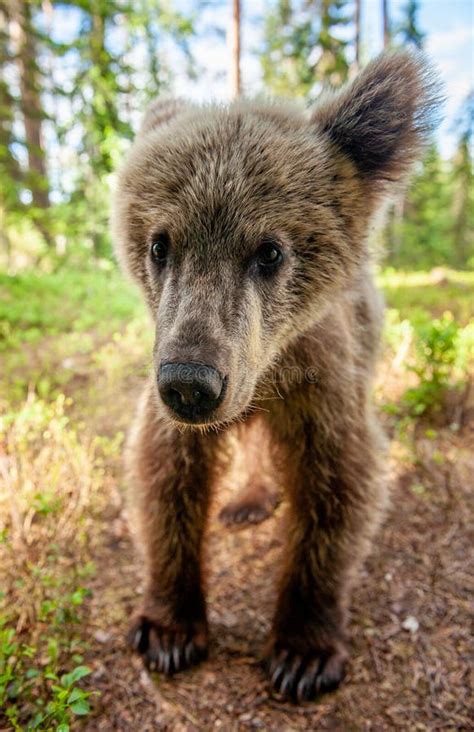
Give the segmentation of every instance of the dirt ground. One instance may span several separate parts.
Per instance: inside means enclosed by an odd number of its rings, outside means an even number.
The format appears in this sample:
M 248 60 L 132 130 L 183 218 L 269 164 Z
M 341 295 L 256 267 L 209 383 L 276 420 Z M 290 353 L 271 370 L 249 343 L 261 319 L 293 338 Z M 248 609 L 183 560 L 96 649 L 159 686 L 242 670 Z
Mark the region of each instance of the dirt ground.
M 95 559 L 98 571 L 93 582 L 89 632 L 91 648 L 86 661 L 93 670 L 90 685 L 101 691 L 94 716 L 88 719 L 85 729 L 137 731 L 252 730 L 278 731 L 305 730 L 474 730 L 472 679 L 473 646 L 472 641 L 472 527 L 468 518 L 473 516 L 474 424 L 455 432 L 447 427 L 426 438 L 422 430 L 415 443 L 416 455 L 410 461 L 403 458 L 403 446 L 394 440 L 391 454 L 392 507 L 356 588 L 352 608 L 352 657 L 348 677 L 340 690 L 315 702 L 298 707 L 273 695 L 259 666 L 259 654 L 268 631 L 274 598 L 274 582 L 282 544 L 278 530 L 285 507 L 282 503 L 274 517 L 259 526 L 232 533 L 220 525 L 215 516 L 232 491 L 218 496 L 210 526 L 207 551 L 209 615 L 212 638 L 209 659 L 196 669 L 167 680 L 159 675 L 148 676 L 139 659 L 128 653 L 123 637 L 141 590 L 140 566 L 128 532 L 126 510 L 120 499 L 103 515 L 102 536 Z

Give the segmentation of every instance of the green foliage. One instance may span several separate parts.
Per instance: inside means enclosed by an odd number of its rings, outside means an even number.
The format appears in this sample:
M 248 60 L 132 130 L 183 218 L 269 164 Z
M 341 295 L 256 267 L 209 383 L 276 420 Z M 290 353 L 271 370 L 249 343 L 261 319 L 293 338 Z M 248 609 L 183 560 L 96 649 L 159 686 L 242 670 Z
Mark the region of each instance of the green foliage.
M 431 145 L 422 164 L 419 165 L 405 196 L 396 203 L 389 217 L 385 235 L 387 246 L 387 262 L 396 267 L 407 269 L 426 269 L 438 266 L 448 266 L 459 269 L 472 267 L 474 263 L 474 164 L 472 154 L 472 136 L 474 117 L 474 94 L 470 93 L 463 105 L 456 126 L 458 145 L 454 156 L 449 160 L 442 159 L 435 145 Z
M 454 258 L 458 266 L 468 266 L 474 269 L 474 171 L 473 148 L 474 112 L 474 90 L 468 96 L 456 124 L 459 140 L 457 149 L 451 166 L 449 183 L 452 190 L 452 214 L 453 218 L 452 233 L 452 242 Z
M 423 164 L 415 175 L 402 205 L 403 209 L 400 216 L 396 207 L 387 230 L 387 260 L 392 266 L 408 269 L 425 269 L 437 266 L 466 267 L 474 257 L 473 213 L 474 196 L 472 164 L 468 147 L 464 144 L 452 162 L 442 161 L 435 147 L 430 148 Z
M 323 85 L 337 86 L 347 78 L 349 67 L 345 52 L 347 42 L 340 37 L 339 31 L 348 24 L 349 18 L 346 14 L 346 0 L 323 0 L 319 2 L 291 2 L 291 0 L 280 0 L 274 2 L 265 20 L 264 42 L 260 57 L 264 79 L 266 86 L 278 95 L 306 98 Z
M 109 206 L 112 173 L 132 136 L 132 130 L 149 99 L 169 90 L 173 70 L 166 60 L 164 39 L 191 65 L 188 41 L 193 32 L 191 17 L 174 9 L 171 2 L 148 0 L 132 3 L 127 0 L 73 0 L 67 3 L 53 2 L 50 13 L 43 3 L 19 0 L 15 3 L 0 3 L 0 63 L 7 71 L 0 79 L 0 176 L 2 180 L 0 199 L 0 261 L 11 270 L 20 269 L 26 256 L 28 264 L 40 258 L 54 258 L 56 253 L 83 251 L 84 257 L 110 257 Z M 30 115 L 37 123 L 42 147 L 35 150 L 46 171 L 40 175 L 27 154 L 30 150 L 18 120 L 26 127 L 24 89 L 20 82 L 16 28 L 19 15 L 24 21 L 26 40 L 24 57 L 35 99 L 35 108 Z M 19 258 L 15 242 L 26 221 L 40 234 L 40 244 L 24 247 Z M 58 40 L 58 32 L 48 26 L 65 5 L 71 21 L 65 40 Z
M 94 327 L 109 333 L 125 320 L 143 311 L 136 291 L 125 283 L 109 262 L 104 262 L 102 268 L 78 270 L 63 268 L 59 272 L 43 274 L 31 271 L 13 276 L 0 274 L 0 352 L 27 342 L 32 343 L 47 336 L 69 331 L 82 332 Z
M 404 399 L 411 413 L 417 416 L 427 411 L 440 410 L 445 393 L 452 384 L 454 367 L 457 357 L 457 346 L 459 327 L 454 321 L 451 314 L 447 313 L 440 319 L 436 319 L 419 328 L 416 334 L 416 354 L 415 363 L 408 367 L 418 376 L 418 385 L 407 390 Z
M 38 649 L 21 642 L 13 628 L 7 626 L 4 618 L 0 618 L 0 709 L 4 710 L 5 716 L 14 730 L 61 730 L 67 732 L 74 718 L 87 716 L 91 711 L 89 699 L 94 692 L 86 691 L 78 685 L 79 681 L 90 674 L 90 669 L 86 666 L 76 664 L 69 673 L 60 673 L 58 661 L 59 655 L 58 642 L 51 638 L 46 647 L 44 657 L 39 656 Z
M 82 587 L 71 593 L 62 592 L 64 582 L 51 582 L 51 576 L 36 571 L 36 580 L 51 599 L 42 601 L 36 623 L 43 631 L 37 634 L 33 644 L 25 643 L 6 614 L 0 613 L 0 709 L 15 730 L 46 730 L 69 729 L 69 725 L 75 716 L 85 716 L 91 712 L 89 697 L 97 692 L 86 691 L 78 685 L 79 681 L 90 674 L 90 669 L 82 664 L 81 645 L 72 638 L 69 630 L 72 623 L 80 624 L 81 620 L 78 610 L 88 592 Z M 64 673 L 64 663 L 71 664 L 71 671 Z
M 386 315 L 384 339 L 391 362 L 391 368 L 403 375 L 403 383 L 408 382 L 397 402 L 390 401 L 384 404 L 385 411 L 396 415 L 403 422 L 404 416 L 409 421 L 422 415 L 433 417 L 446 408 L 446 414 L 454 413 L 448 407 L 448 402 L 455 407 L 474 370 L 474 273 L 457 272 L 446 270 L 441 273 L 410 272 L 398 272 L 389 268 L 379 275 L 378 280 L 384 291 L 389 307 Z
M 0 617 L 0 710 L 4 710 L 5 717 L 14 730 L 40 730 L 48 732 L 53 730 L 67 732 L 73 719 L 78 716 L 87 716 L 91 710 L 89 699 L 94 692 L 86 691 L 78 685 L 79 681 L 90 674 L 90 669 L 83 665 L 75 665 L 69 673 L 60 673 L 58 640 L 52 637 L 42 650 L 46 654 L 40 657 L 38 648 L 23 643 L 13 627 L 8 626 L 5 618 Z
M 402 319 L 408 319 L 411 324 L 415 326 L 427 324 L 432 318 L 440 318 L 448 308 L 460 325 L 467 325 L 473 317 L 474 287 L 474 272 L 446 270 L 422 271 L 398 271 L 391 267 L 385 269 L 377 275 L 377 280 L 384 293 L 388 306 L 399 311 Z
M 419 315 L 412 321 L 401 318 L 399 310 L 388 310 L 385 328 L 385 342 L 395 356 L 394 362 L 416 377 L 415 384 L 406 389 L 400 404 L 389 403 L 384 406 L 387 412 L 399 415 L 406 414 L 413 419 L 422 415 L 434 416 L 442 410 L 449 395 L 462 390 L 466 384 L 474 368 L 474 321 L 463 327 L 455 321 L 452 314 L 446 311 L 441 318 L 419 320 Z
M 423 164 L 414 178 L 403 205 L 403 216 L 398 216 L 395 208 L 395 217 L 391 219 L 388 234 L 388 261 L 392 266 L 410 269 L 425 269 L 438 265 L 454 265 L 453 259 L 452 244 L 449 234 L 451 224 L 450 209 L 450 192 L 448 186 L 449 173 L 435 148 L 431 147 Z
M 418 16 L 420 5 L 419 0 L 408 0 L 403 10 L 403 19 L 395 29 L 395 41 L 402 46 L 412 45 L 421 50 L 425 39 L 425 35 L 420 29 L 418 25 Z

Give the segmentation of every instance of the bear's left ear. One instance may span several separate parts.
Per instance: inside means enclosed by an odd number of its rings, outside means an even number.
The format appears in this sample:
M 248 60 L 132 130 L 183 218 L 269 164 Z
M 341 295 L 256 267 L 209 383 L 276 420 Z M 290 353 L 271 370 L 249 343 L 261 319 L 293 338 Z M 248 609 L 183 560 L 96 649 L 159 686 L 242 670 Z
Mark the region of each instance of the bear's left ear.
M 437 76 L 421 53 L 396 52 L 382 55 L 368 65 L 353 82 L 333 96 L 320 102 L 312 113 L 311 120 L 323 134 L 328 135 L 333 144 L 353 161 L 362 177 L 368 181 L 402 181 L 414 162 L 418 159 L 437 121 L 437 113 L 441 100 Z

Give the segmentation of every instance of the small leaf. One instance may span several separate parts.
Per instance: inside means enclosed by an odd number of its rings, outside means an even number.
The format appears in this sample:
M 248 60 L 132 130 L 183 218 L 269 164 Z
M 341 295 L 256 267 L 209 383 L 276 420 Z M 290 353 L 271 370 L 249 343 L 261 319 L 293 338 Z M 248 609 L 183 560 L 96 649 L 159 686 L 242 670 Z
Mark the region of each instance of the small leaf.
M 71 710 L 74 714 L 79 715 L 87 715 L 90 711 L 90 706 L 87 700 L 81 699 L 70 706 Z
M 71 677 L 74 683 L 75 682 L 91 673 L 91 670 L 86 666 L 78 666 L 67 676 L 71 676 Z
M 78 688 L 74 688 L 68 697 L 68 703 L 71 704 L 79 699 L 83 698 L 85 692 Z

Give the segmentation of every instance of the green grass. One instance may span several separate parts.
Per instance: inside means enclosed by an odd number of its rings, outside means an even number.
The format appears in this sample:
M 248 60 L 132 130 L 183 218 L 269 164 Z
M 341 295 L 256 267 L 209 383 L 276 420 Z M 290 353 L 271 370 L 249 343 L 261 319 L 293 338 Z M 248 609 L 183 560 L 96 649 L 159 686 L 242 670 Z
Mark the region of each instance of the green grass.
M 0 274 L 0 350 L 7 350 L 25 342 L 34 343 L 46 337 L 69 332 L 81 333 L 93 329 L 103 334 L 112 332 L 131 319 L 143 314 L 143 307 L 137 290 L 122 278 L 113 267 L 106 271 L 99 269 L 80 271 L 62 270 L 56 273 L 46 274 L 30 271 L 14 276 Z
M 0 400 L 4 394 L 9 401 L 20 402 L 31 389 L 42 398 L 54 399 L 62 393 L 68 394 L 77 390 L 77 384 L 71 382 L 87 378 L 87 391 L 83 398 L 90 399 L 94 368 L 114 372 L 135 366 L 138 350 L 147 348 L 153 332 L 137 289 L 123 278 L 113 266 L 110 270 L 94 269 L 83 271 L 62 270 L 53 274 L 38 273 L 30 271 L 14 276 L 0 275 L 0 356 L 2 363 L 0 374 Z
M 388 307 L 398 310 L 401 319 L 408 319 L 414 325 L 426 324 L 430 319 L 440 317 L 446 312 L 451 312 L 455 320 L 461 325 L 466 325 L 474 316 L 474 272 L 447 270 L 440 271 L 441 282 L 438 282 L 431 272 L 404 272 L 387 269 L 379 274 L 377 278 L 378 283 L 384 293 Z

